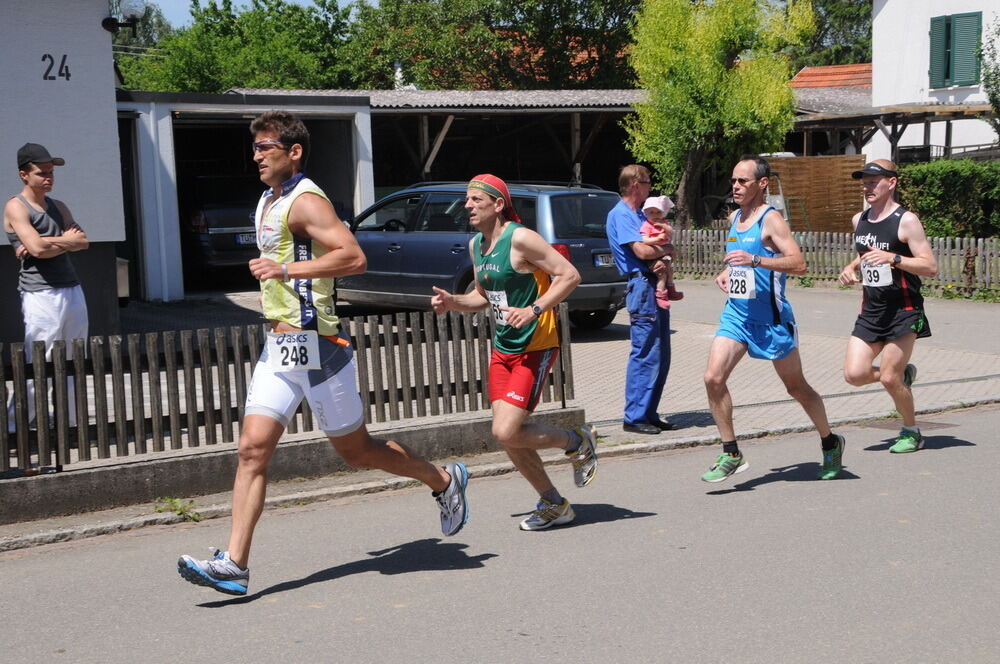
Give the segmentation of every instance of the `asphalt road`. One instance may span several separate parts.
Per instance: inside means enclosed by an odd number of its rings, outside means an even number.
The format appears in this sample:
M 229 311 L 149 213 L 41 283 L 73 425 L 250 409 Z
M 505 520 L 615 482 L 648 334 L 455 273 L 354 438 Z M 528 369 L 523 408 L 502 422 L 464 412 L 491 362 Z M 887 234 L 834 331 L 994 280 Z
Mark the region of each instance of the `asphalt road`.
M 811 433 L 764 439 L 743 445 L 751 468 L 725 483 L 709 485 L 697 480 L 719 449 L 702 448 L 604 460 L 592 486 L 567 492 L 578 513 L 576 524 L 546 532 L 520 533 L 516 523 L 531 506 L 532 491 L 517 474 L 472 480 L 470 524 L 456 537 L 443 539 L 438 531 L 436 509 L 426 490 L 406 490 L 266 512 L 256 535 L 249 597 L 233 598 L 183 582 L 174 569 L 179 553 L 206 554 L 210 544 L 225 544 L 229 519 L 154 528 L 0 554 L 0 637 L 6 661 L 29 662 L 723 662 L 996 662 L 1000 657 L 999 578 L 994 569 L 1000 542 L 998 405 L 922 417 L 929 449 L 900 457 L 886 452 L 896 424 L 847 427 L 846 473 L 839 481 L 817 482 L 818 441 Z M 566 467 L 555 470 L 560 486 L 570 484 Z

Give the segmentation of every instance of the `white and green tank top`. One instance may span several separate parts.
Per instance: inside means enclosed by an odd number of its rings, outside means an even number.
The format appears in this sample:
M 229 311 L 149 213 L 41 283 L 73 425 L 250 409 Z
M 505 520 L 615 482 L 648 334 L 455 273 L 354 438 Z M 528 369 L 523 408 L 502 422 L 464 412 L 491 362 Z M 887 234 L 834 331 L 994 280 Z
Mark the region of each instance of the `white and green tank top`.
M 272 279 L 261 282 L 263 315 L 270 320 L 281 321 L 302 329 L 315 330 L 322 336 L 337 336 L 339 329 L 339 320 L 335 312 L 335 280 L 331 278 L 315 279 L 292 279 L 288 282 Z M 263 213 L 271 189 L 264 193 L 259 201 L 255 216 L 257 243 L 263 257 L 282 263 L 291 263 L 319 258 L 329 251 L 317 241 L 293 235 L 288 226 L 288 218 L 293 202 L 303 193 L 312 193 L 329 200 L 323 191 L 309 179 L 299 174 L 282 184 L 281 196 Z

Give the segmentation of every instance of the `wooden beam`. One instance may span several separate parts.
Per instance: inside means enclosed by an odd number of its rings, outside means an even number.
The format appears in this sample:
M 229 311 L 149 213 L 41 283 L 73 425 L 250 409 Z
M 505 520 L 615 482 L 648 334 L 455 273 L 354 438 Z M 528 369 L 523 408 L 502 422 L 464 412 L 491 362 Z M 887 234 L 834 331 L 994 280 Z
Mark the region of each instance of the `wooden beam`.
M 435 138 L 434 143 L 423 166 L 422 172 L 426 175 L 430 173 L 433 163 L 446 136 L 454 120 L 455 115 L 448 115 L 442 127 Z
M 595 123 L 584 142 L 578 153 L 575 154 L 574 161 L 581 162 L 585 159 L 606 122 L 608 118 L 608 114 L 604 113 L 600 113 L 596 118 Z

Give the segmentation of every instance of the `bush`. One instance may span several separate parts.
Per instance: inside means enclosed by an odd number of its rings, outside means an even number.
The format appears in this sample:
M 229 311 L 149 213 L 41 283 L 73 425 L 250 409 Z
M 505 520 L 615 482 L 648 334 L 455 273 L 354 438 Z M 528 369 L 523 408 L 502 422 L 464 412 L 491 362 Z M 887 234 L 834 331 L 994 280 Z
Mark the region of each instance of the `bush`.
M 916 214 L 921 219 L 928 236 L 973 237 L 1000 237 L 1000 162 L 976 162 L 969 160 L 939 160 L 932 162 L 907 165 L 900 168 L 900 185 L 902 204 Z

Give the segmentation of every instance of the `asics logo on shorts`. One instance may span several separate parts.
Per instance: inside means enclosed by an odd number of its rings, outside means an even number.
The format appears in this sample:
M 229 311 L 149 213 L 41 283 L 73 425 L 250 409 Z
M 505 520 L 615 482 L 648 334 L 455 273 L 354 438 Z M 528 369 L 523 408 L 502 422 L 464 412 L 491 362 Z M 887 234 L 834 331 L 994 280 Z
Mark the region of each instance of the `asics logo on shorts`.
M 506 394 L 507 397 L 523 402 L 526 400 L 526 397 L 520 395 L 513 391 L 511 391 Z

